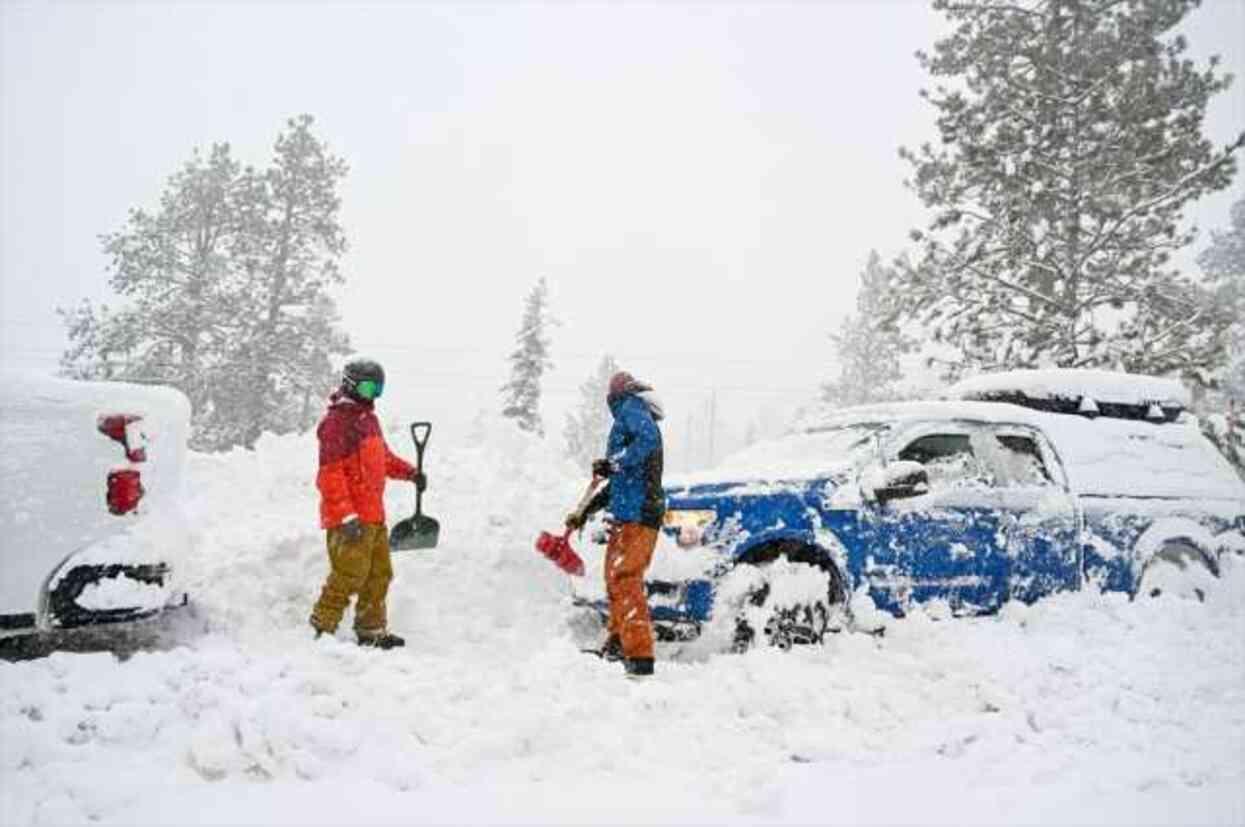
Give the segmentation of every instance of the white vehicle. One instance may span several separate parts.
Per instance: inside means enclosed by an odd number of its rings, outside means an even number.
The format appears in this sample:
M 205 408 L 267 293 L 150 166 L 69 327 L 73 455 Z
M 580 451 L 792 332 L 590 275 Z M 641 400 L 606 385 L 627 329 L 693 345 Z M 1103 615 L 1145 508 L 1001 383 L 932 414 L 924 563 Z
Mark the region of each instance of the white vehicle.
M 180 499 L 191 405 L 183 394 L 170 388 L 121 383 L 74 381 L 27 373 L 5 372 L 0 378 L 0 626 L 0 637 L 131 621 L 153 616 L 186 598 L 174 586 L 175 567 L 187 532 Z

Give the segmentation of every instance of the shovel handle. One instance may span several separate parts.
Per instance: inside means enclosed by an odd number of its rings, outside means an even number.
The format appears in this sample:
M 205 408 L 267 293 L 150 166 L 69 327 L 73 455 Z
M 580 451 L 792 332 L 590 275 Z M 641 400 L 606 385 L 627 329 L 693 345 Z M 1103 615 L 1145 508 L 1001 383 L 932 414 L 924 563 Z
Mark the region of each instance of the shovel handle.
M 580 500 L 574 509 L 574 513 L 582 513 L 589 503 L 594 495 L 599 483 L 605 478 L 593 476 Z
M 430 422 L 413 422 L 410 427 L 413 440 L 416 448 L 417 462 L 418 469 L 422 472 L 424 464 L 424 452 L 429 439 L 432 426 Z M 422 516 L 422 491 L 416 486 L 416 516 Z
M 423 451 L 429 439 L 432 426 L 431 422 L 413 422 L 410 427 L 413 440 L 417 449 L 417 453 L 422 456 Z

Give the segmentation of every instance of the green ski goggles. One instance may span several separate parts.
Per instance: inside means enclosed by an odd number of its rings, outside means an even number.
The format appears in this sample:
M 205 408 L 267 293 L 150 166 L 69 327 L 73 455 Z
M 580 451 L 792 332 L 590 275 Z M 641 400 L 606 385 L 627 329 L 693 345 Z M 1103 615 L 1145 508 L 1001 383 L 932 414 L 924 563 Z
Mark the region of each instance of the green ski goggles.
M 374 400 L 380 397 L 383 391 L 383 383 L 368 379 L 358 382 L 355 387 L 357 393 L 361 398 L 369 400 Z

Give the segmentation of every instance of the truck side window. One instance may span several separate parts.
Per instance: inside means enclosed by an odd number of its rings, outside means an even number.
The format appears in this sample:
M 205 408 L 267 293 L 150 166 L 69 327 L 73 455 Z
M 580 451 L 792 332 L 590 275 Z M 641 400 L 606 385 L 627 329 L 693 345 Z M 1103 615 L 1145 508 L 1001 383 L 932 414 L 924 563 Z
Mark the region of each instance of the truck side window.
M 1054 481 L 1043 460 L 1039 446 L 1033 438 L 1017 435 L 995 435 L 998 444 L 1005 484 L 1011 486 L 1041 486 L 1052 485 Z
M 961 434 L 931 434 L 917 439 L 900 451 L 898 459 L 918 462 L 925 466 L 932 487 L 944 487 L 967 483 L 983 483 L 987 482 L 972 449 L 970 436 Z

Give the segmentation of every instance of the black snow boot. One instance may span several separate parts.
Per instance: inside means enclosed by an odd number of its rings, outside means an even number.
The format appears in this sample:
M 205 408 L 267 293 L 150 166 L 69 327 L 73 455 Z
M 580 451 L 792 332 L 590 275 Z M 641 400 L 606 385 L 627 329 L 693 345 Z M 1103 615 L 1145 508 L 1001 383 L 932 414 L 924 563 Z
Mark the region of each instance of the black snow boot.
M 387 650 L 406 646 L 404 638 L 389 632 L 383 632 L 372 634 L 357 634 L 358 645 L 365 647 L 372 647 Z
M 616 633 L 608 637 L 600 652 L 602 659 L 609 661 L 615 661 L 622 660 L 624 656 L 620 637 Z
M 621 641 L 618 635 L 610 635 L 601 648 L 592 648 L 580 650 L 586 653 L 596 655 L 604 660 L 613 662 L 622 660 L 624 656 L 622 650 Z
M 627 658 L 624 662 L 626 676 L 634 678 L 652 676 L 654 672 L 654 658 Z

